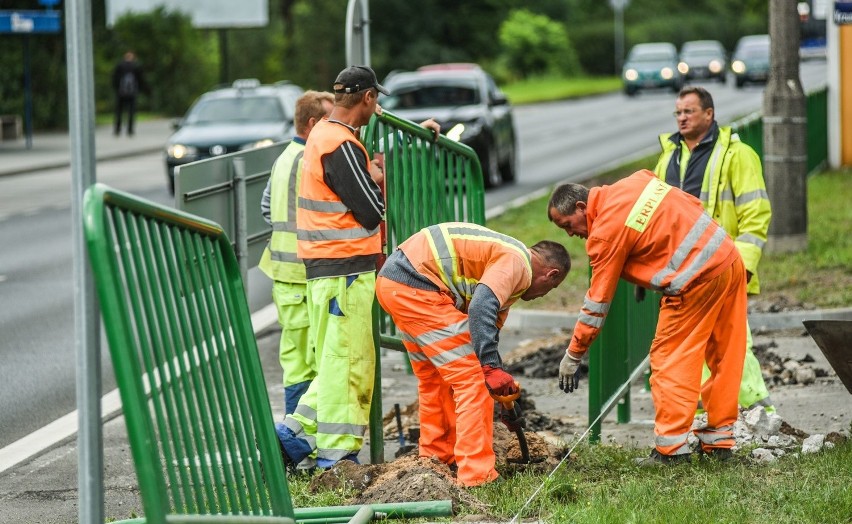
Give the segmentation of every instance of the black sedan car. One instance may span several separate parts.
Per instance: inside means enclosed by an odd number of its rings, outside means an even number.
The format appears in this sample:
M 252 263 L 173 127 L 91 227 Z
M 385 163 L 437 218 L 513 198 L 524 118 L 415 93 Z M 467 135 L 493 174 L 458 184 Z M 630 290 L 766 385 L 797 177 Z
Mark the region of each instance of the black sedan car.
M 231 86 L 207 92 L 196 100 L 184 117 L 174 123 L 175 132 L 167 141 L 166 154 L 169 188 L 173 195 L 175 167 L 192 162 L 223 154 L 265 146 L 291 139 L 295 133 L 293 121 L 296 100 L 304 92 L 300 87 L 286 82 L 270 85 L 262 85 L 255 79 L 236 80 Z
M 678 65 L 678 69 L 686 80 L 701 79 L 716 79 L 722 83 L 726 82 L 727 62 L 726 51 L 720 42 L 713 40 L 699 40 L 686 42 L 682 45 Z
M 736 87 L 741 88 L 748 82 L 764 83 L 768 80 L 770 68 L 770 38 L 768 34 L 744 36 L 739 40 L 731 61 L 731 69 L 734 74 Z
M 476 153 L 480 161 L 486 188 L 496 187 L 505 182 L 512 182 L 516 176 L 516 136 L 511 105 L 491 76 L 475 64 L 438 64 L 422 67 L 415 71 L 391 73 L 382 83 L 392 94 L 380 98 L 379 102 L 382 107 L 403 118 L 417 122 L 432 118 L 440 124 L 442 133 L 471 147 Z

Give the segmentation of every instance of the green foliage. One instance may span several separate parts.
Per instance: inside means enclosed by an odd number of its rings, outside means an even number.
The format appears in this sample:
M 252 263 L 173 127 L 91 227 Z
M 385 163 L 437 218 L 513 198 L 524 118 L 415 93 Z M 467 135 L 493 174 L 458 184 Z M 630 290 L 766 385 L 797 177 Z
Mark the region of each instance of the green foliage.
M 126 49 L 134 49 L 143 71 L 145 80 L 150 88 L 147 98 L 143 97 L 141 107 L 169 115 L 181 115 L 196 97 L 211 87 L 215 81 L 218 65 L 218 54 L 216 45 L 210 34 L 200 32 L 192 27 L 190 19 L 182 13 L 166 11 L 162 6 L 150 13 L 128 14 L 117 20 L 113 29 L 111 49 L 103 51 L 102 58 L 111 53 L 117 61 Z M 100 68 L 109 67 L 109 73 L 99 73 L 97 84 L 99 93 L 111 93 L 110 80 L 112 67 L 115 62 L 110 63 L 103 59 Z
M 499 32 L 500 45 L 510 67 L 522 78 L 549 73 L 570 76 L 580 73 L 579 63 L 564 26 L 543 15 L 537 14 L 525 9 L 511 11 L 506 21 L 501 25 Z
M 346 4 L 337 0 L 295 1 L 292 10 L 293 23 L 290 28 L 289 41 L 285 48 L 285 75 L 292 81 L 306 88 L 329 90 L 336 76 L 345 66 L 345 39 L 344 28 Z

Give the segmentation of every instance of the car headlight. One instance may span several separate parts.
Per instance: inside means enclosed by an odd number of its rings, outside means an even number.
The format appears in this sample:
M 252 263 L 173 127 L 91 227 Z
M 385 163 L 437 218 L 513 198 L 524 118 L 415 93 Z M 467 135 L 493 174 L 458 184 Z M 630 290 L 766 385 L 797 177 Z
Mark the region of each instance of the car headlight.
M 639 76 L 637 71 L 634 69 L 628 69 L 624 72 L 624 76 L 625 80 L 629 81 L 633 81 L 637 80 Z
M 669 67 L 665 67 L 660 70 L 660 75 L 663 79 L 668 80 L 672 78 L 673 78 L 674 74 L 673 70 Z
M 446 133 L 446 137 L 457 142 L 462 142 L 481 133 L 483 125 L 482 121 L 471 121 L 473 122 L 458 123 L 451 127 L 449 131 Z
M 745 72 L 746 71 L 746 67 L 745 63 L 740 60 L 735 60 L 731 65 L 731 69 L 736 73 L 741 74 Z
M 198 152 L 197 148 L 191 146 L 187 146 L 180 144 L 172 144 L 167 147 L 167 155 L 171 158 L 179 160 L 187 158 L 196 156 Z
M 677 67 L 679 72 L 684 75 L 688 73 L 689 69 L 689 68 L 688 64 L 684 62 L 680 62 Z
M 269 138 L 265 138 L 242 146 L 238 149 L 243 150 L 247 150 L 269 146 L 275 143 L 274 139 Z
M 722 63 L 718 60 L 711 60 L 708 66 L 708 69 L 713 73 L 719 73 L 722 69 Z

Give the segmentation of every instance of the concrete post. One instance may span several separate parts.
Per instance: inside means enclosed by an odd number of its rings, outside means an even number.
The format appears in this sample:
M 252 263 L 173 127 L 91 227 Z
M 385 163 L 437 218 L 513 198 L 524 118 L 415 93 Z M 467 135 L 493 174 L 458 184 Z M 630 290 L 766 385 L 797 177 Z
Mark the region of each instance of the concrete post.
M 808 244 L 807 229 L 807 190 L 806 185 L 807 163 L 806 100 L 800 80 L 799 65 L 799 48 L 800 44 L 799 19 L 796 0 L 770 0 L 769 13 L 769 28 L 771 39 L 771 70 L 763 101 L 764 153 L 764 173 L 769 196 L 774 212 L 769 230 L 767 252 L 788 252 L 805 250 Z

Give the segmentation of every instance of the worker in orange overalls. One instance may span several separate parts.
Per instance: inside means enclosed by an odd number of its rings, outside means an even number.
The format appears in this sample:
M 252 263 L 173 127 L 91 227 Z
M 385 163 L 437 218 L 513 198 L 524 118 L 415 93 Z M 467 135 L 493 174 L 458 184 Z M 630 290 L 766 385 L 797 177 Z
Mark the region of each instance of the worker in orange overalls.
M 657 179 L 651 171 L 641 170 L 611 185 L 589 189 L 579 184 L 562 184 L 555 189 L 548 204 L 549 219 L 569 235 L 584 238 L 592 269 L 591 282 L 570 342 L 560 366 L 560 388 L 569 393 L 577 386 L 579 362 L 603 325 L 620 277 L 630 282 L 662 293 L 658 325 L 650 350 L 652 396 L 655 408 L 655 448 L 642 465 L 687 461 L 691 453 L 687 440 L 695 414 L 695 400 L 701 393 L 708 416 L 708 426 L 696 431 L 702 452 L 723 460 L 729 458 L 734 445 L 733 426 L 738 414 L 738 395 L 744 360 L 747 310 L 746 283 L 744 264 L 731 238 L 703 209 L 698 199 Z M 701 386 L 702 365 L 705 358 L 712 376 Z
M 419 456 L 434 457 L 449 465 L 457 466 L 457 479 L 463 486 L 475 486 L 498 479 L 492 440 L 494 403 L 489 394 L 509 395 L 518 391 L 512 376 L 503 370 L 498 348 L 499 331 L 507 317 L 509 308 L 517 299 L 530 300 L 543 296 L 562 282 L 570 268 L 570 258 L 564 247 L 556 242 L 542 241 L 528 248 L 518 240 L 475 224 L 465 223 L 444 223 L 422 229 L 400 245 L 387 259 L 376 280 L 377 299 L 385 311 L 389 313 L 401 335 L 418 382 L 420 426 Z

